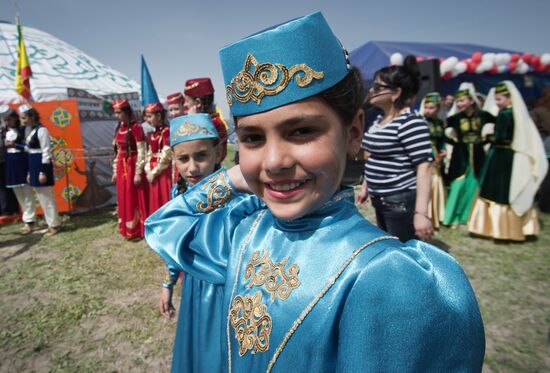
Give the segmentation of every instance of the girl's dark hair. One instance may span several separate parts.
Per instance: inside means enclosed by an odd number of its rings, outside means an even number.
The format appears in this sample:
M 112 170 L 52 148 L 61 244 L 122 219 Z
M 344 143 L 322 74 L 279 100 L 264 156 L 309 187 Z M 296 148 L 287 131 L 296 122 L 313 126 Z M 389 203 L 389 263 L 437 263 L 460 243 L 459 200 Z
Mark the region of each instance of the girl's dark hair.
M 418 66 L 415 55 L 407 55 L 402 66 L 389 66 L 382 68 L 376 72 L 374 76 L 378 78 L 392 89 L 401 88 L 401 93 L 399 97 L 395 102 L 395 106 L 400 109 L 409 104 L 410 102 L 418 92 L 420 84 Z
M 134 121 L 134 116 L 131 107 L 127 106 L 120 109 L 123 113 L 127 114 L 129 123 L 128 124 L 128 130 L 125 135 L 126 154 L 125 159 L 126 157 L 127 159 L 130 154 L 130 140 L 132 133 L 131 129 L 131 125 Z M 120 129 L 121 122 L 118 122 L 115 132 L 115 136 L 116 138 L 116 133 L 118 133 L 119 127 Z M 118 150 L 117 148 L 116 141 L 115 143 L 114 148 L 114 149 L 115 156 Z
M 22 128 L 19 116 L 16 111 L 12 111 L 4 118 L 12 118 L 15 120 L 15 124 L 14 128 L 17 132 L 18 135 L 15 141 L 17 143 L 23 143 L 24 137 L 24 129 Z
M 332 87 L 316 95 L 321 99 L 336 112 L 345 125 L 350 125 L 358 110 L 362 108 L 365 100 L 366 94 L 361 73 L 359 69 L 353 66 L 344 79 Z
M 25 112 L 26 116 L 34 118 L 35 122 L 40 122 L 40 115 L 36 109 L 34 108 L 30 108 L 29 110 Z
M 201 101 L 202 109 L 204 113 L 212 113 L 214 110 L 214 94 L 209 94 L 211 95 L 201 96 L 190 96 L 194 99 L 198 99 Z

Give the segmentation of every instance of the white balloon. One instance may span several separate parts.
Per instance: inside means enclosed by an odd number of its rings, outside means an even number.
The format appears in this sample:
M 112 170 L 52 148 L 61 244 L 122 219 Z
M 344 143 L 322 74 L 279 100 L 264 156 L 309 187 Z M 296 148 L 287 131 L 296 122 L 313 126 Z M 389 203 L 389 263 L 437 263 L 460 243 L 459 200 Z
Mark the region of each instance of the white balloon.
M 545 53 L 541 55 L 541 59 L 540 60 L 542 64 L 546 65 L 550 65 L 550 53 Z
M 487 60 L 482 60 L 482 62 L 478 65 L 476 69 L 476 73 L 482 73 L 492 68 L 493 64 L 491 61 Z
M 508 66 L 506 65 L 500 65 L 496 67 L 498 68 L 497 69 L 498 73 L 503 73 L 507 71 L 508 70 Z
M 529 65 L 525 63 L 522 63 L 518 68 L 518 73 L 520 74 L 524 74 L 528 72 L 529 70 Z
M 442 75 L 446 73 L 447 72 L 452 71 L 454 67 L 459 61 L 457 57 L 453 56 L 447 58 L 441 63 L 440 67 L 440 71 Z
M 458 75 L 459 74 L 463 73 L 467 70 L 467 66 L 466 62 L 462 61 L 460 61 L 454 66 L 453 71 L 453 72 L 456 71 Z
M 402 54 L 398 52 L 394 53 L 390 56 L 390 64 L 392 65 L 399 66 L 403 65 L 404 59 Z
M 482 55 L 482 61 L 488 61 L 492 63 L 490 64 L 494 63 L 495 57 L 495 53 L 490 52 Z
M 511 56 L 506 57 L 506 53 L 500 53 L 496 55 L 494 63 L 499 66 L 504 65 L 508 63 Z

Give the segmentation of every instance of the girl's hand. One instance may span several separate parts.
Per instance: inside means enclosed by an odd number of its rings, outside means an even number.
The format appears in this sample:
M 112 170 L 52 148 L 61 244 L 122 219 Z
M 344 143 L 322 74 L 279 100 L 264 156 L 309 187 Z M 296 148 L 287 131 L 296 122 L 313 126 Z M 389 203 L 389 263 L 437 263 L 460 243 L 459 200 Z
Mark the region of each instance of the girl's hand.
M 154 179 L 154 175 L 152 173 L 148 173 L 147 176 L 146 176 L 149 183 L 153 183 Z
M 30 183 L 30 175 L 31 174 L 27 173 L 26 180 L 29 185 Z
M 368 181 L 364 180 L 360 188 L 357 192 L 355 198 L 355 203 L 358 205 L 363 205 L 368 202 L 368 187 L 367 182 Z
M 252 192 L 243 176 L 239 165 L 238 165 L 231 167 L 227 172 L 230 179 L 233 183 L 239 192 L 252 193 Z
M 45 184 L 47 180 L 47 179 L 46 175 L 42 172 L 40 172 L 39 175 L 38 179 L 40 184 Z
M 430 240 L 433 234 L 433 227 L 431 219 L 426 215 L 416 212 L 414 214 L 413 222 L 416 236 L 421 240 L 426 241 Z
M 142 181 L 141 176 L 140 174 L 136 174 L 134 177 L 133 181 L 135 186 L 139 186 L 140 185 Z
M 117 176 L 114 172 L 111 179 L 113 183 L 116 183 L 116 180 Z
M 172 294 L 173 290 L 171 289 L 165 288 L 163 287 L 162 289 L 160 301 L 160 312 L 165 318 L 169 319 L 173 318 L 175 314 L 175 309 L 172 303 Z

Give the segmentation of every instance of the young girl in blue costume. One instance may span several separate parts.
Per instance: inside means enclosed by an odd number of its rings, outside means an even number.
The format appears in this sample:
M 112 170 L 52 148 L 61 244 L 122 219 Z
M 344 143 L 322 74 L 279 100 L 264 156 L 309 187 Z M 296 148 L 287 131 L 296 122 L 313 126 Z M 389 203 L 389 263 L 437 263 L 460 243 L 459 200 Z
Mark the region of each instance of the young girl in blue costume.
M 196 340 L 200 341 L 202 346 L 215 346 L 219 352 L 220 338 L 220 330 L 208 327 L 215 319 L 218 326 L 221 322 L 221 314 L 217 311 L 223 304 L 223 289 L 209 282 L 202 281 L 190 274 L 186 274 L 182 282 L 182 295 L 174 346 L 173 371 L 190 371 L 187 367 L 194 367 L 195 370 L 204 372 L 215 371 L 219 365 L 207 359 L 198 359 L 195 354 Z M 200 114 L 186 115 L 175 118 L 170 121 L 170 143 L 174 156 L 174 161 L 178 174 L 178 181 L 172 190 L 172 198 L 177 197 L 191 187 L 220 168 L 221 153 L 219 147 L 219 137 L 211 118 L 210 114 Z M 172 318 L 176 312 L 172 302 L 173 288 L 177 281 L 180 273 L 179 267 L 169 266 L 167 277 L 164 281 L 160 302 L 160 308 L 161 314 L 168 318 Z
M 240 372 L 267 372 L 460 371 L 481 371 L 484 351 L 483 326 L 475 296 L 463 271 L 453 258 L 437 248 L 414 240 L 403 244 L 365 220 L 355 206 L 353 189 L 340 187 L 347 159 L 359 152 L 363 130 L 363 87 L 359 71 L 351 68 L 346 53 L 320 13 L 314 13 L 256 34 L 220 50 L 228 102 L 236 122 L 242 162 L 229 170 L 220 170 L 168 203 L 146 221 L 146 238 L 149 244 L 167 263 L 217 287 L 224 294 L 222 303 L 203 304 L 221 316 L 207 325 L 221 334 L 219 349 L 203 349 L 202 341 L 194 340 L 197 358 L 220 364 L 215 371 Z M 198 335 L 197 325 L 190 325 L 187 334 Z M 201 289 L 196 289 L 195 299 L 201 299 Z M 180 371 L 194 371 L 194 366 L 186 366 Z

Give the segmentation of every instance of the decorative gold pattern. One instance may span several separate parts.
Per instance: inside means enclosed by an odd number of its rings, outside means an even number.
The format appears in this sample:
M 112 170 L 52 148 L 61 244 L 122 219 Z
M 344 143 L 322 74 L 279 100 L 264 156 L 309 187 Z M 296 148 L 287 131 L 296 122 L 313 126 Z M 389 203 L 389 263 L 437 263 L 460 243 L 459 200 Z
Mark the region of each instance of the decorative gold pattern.
M 252 255 L 245 269 L 244 280 L 251 279 L 246 287 L 250 288 L 253 286 L 263 286 L 266 291 L 270 294 L 270 301 L 272 304 L 277 296 L 282 300 L 287 299 L 293 290 L 299 287 L 301 283 L 298 278 L 299 268 L 297 264 L 292 264 L 288 269 L 288 273 L 286 272 L 285 267 L 288 261 L 288 257 L 275 264 L 269 257 L 269 253 L 267 252 L 256 251 Z
M 277 64 L 265 63 L 259 64 L 253 55 L 248 53 L 243 70 L 238 73 L 231 81 L 230 85 L 226 86 L 226 95 L 229 106 L 233 106 L 233 98 L 239 102 L 245 103 L 251 100 L 259 104 L 264 96 L 272 96 L 277 94 L 284 90 L 295 75 L 296 84 L 300 87 L 307 87 L 314 79 L 321 80 L 324 76 L 324 72 L 317 72 L 305 64 L 297 64 L 289 68 L 281 64 Z
M 207 128 L 200 126 L 195 125 L 189 122 L 184 122 L 177 130 L 172 136 L 172 141 L 176 141 L 178 137 L 183 137 L 188 136 L 199 133 L 202 133 L 207 135 L 212 134 Z
M 267 311 L 267 306 L 262 303 L 262 294 L 259 290 L 251 298 L 249 294 L 244 296 L 238 295 L 234 298 L 229 314 L 229 321 L 234 329 L 236 338 L 239 344 L 239 355 L 243 356 L 248 350 L 252 350 L 252 353 L 263 352 L 267 351 L 269 347 L 269 339 L 272 328 L 272 320 Z
M 357 256 L 360 253 L 366 248 L 371 245 L 382 240 L 397 239 L 396 237 L 390 236 L 382 236 L 371 240 L 353 251 L 351 255 L 343 264 L 334 276 L 329 279 L 329 280 L 323 288 L 313 299 L 294 322 L 277 348 L 273 356 L 268 365 L 266 372 L 270 373 L 272 369 L 281 353 L 284 349 L 289 340 L 301 324 L 303 321 L 316 305 L 330 289 L 345 270 Z
M 233 299 L 236 289 L 238 281 L 240 268 L 242 263 L 242 258 L 251 236 L 255 229 L 258 223 L 261 219 L 266 211 L 267 210 L 263 210 L 258 213 L 258 215 L 252 224 L 243 241 L 241 247 L 237 264 L 237 271 L 234 282 L 232 290 L 230 299 Z M 230 313 L 228 316 L 226 327 L 226 331 L 228 351 L 228 369 L 229 373 L 232 373 L 231 352 L 230 327 Z
M 221 172 L 209 178 L 200 188 L 202 190 L 208 189 L 207 198 L 206 202 L 201 200 L 197 203 L 196 208 L 198 212 L 203 212 L 207 213 L 212 211 L 222 205 L 230 199 L 231 195 L 231 187 L 227 181 L 225 180 L 225 176 L 223 172 Z

